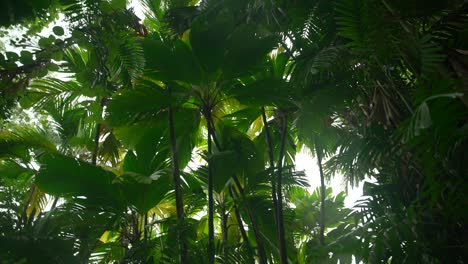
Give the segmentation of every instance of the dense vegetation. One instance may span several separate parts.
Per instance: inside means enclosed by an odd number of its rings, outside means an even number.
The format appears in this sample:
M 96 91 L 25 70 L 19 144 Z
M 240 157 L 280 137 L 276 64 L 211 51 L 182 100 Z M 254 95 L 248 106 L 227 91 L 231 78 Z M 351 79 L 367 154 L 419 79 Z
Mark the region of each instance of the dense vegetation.
M 0 22 L 3 38 L 0 56 L 0 263 L 350 263 L 354 261 L 368 263 L 464 263 L 468 258 L 467 208 L 466 203 L 468 167 L 468 2 L 461 0 L 223 0 L 140 0 L 146 18 L 142 22 L 124 0 L 59 0 L 52 1 L 4 0 L 0 5 Z M 342 173 L 347 183 L 356 186 L 369 177 L 375 180 L 364 184 L 365 196 L 352 209 L 344 208 L 345 192 L 335 197 L 325 183 L 336 173 Z M 306 148 L 318 161 L 321 187 L 309 193 L 305 173 L 295 170 L 295 153 Z

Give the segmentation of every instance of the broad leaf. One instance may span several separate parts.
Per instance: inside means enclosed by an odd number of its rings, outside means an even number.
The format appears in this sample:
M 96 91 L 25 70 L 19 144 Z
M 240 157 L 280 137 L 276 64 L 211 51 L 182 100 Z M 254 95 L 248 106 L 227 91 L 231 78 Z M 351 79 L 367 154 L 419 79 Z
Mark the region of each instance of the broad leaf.
M 41 160 L 42 165 L 36 178 L 36 184 L 42 190 L 53 195 L 66 196 L 83 196 L 87 198 L 87 202 L 94 204 L 122 206 L 122 202 L 117 185 L 113 184 L 116 177 L 113 173 L 102 168 L 80 160 L 62 155 L 58 154 L 47 154 Z

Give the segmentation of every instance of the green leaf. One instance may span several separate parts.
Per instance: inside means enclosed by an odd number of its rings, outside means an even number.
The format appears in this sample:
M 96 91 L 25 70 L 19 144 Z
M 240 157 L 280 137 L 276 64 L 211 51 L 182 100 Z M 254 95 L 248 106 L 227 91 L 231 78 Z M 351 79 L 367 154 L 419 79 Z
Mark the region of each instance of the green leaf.
M 4 161 L 0 160 L 0 177 L 4 179 L 4 178 L 15 179 L 21 178 L 21 176 L 25 174 L 29 174 L 30 177 L 34 171 L 28 168 L 26 168 L 17 164 L 16 162 L 8 160 L 4 160 Z
M 58 71 L 60 69 L 58 65 L 53 63 L 49 63 L 48 65 L 47 63 L 47 69 L 50 71 Z
M 189 46 L 180 40 L 168 43 L 163 42 L 159 35 L 154 34 L 145 38 L 143 45 L 146 61 L 146 67 L 147 75 L 157 80 L 176 81 L 181 81 L 195 83 L 199 83 L 202 78 L 202 71 Z
M 237 157 L 236 153 L 232 151 L 221 151 L 223 152 L 218 152 L 211 155 L 208 159 L 210 165 L 212 169 L 213 176 L 213 182 L 214 190 L 219 193 L 223 190 L 227 183 L 230 178 L 240 171 L 238 164 Z
M 43 37 L 39 39 L 38 43 L 39 47 L 44 48 L 45 48 L 52 44 L 52 42 L 49 38 Z
M 238 99 L 241 103 L 246 105 L 251 106 L 259 107 L 267 105 L 287 105 L 290 98 L 290 90 L 287 83 L 281 79 L 271 78 L 266 79 L 262 79 L 246 85 L 244 86 L 239 86 L 235 88 L 231 91 L 234 97 Z
M 260 63 L 272 49 L 276 43 L 275 39 L 272 37 L 259 37 L 260 34 L 256 28 L 250 25 L 248 25 L 239 27 L 230 35 L 226 52 L 223 59 L 223 72 L 227 79 L 247 74 L 252 68 Z
M 0 250 L 0 255 L 4 256 L 3 260 L 9 263 L 65 263 L 76 264 L 80 263 L 74 254 L 74 244 L 76 241 L 72 239 L 48 237 L 30 237 L 18 234 L 14 236 L 0 236 L 0 244 L 2 247 Z
M 42 129 L 37 127 L 15 126 L 13 131 L 9 131 L 5 130 L 0 132 L 0 157 L 25 157 L 29 156 L 28 150 L 37 150 L 51 152 L 56 152 L 56 146 L 54 142 L 51 138 L 52 136 L 46 131 Z
M 28 52 L 30 51 L 23 50 L 22 52 L 21 50 L 20 56 L 21 54 L 20 61 L 21 63 L 25 65 L 30 64 L 33 62 L 33 57 L 32 53 Z
M 212 78 L 216 79 L 217 72 L 219 71 L 221 66 L 224 62 L 224 55 L 229 45 L 228 37 L 234 28 L 234 20 L 231 13 L 224 12 L 226 13 L 219 14 L 213 21 L 207 21 L 203 19 L 205 17 L 200 17 L 194 21 L 190 33 L 190 43 L 194 53 L 201 65 L 205 73 Z
M 54 53 L 53 53 L 51 57 L 53 60 L 57 61 L 61 61 L 63 58 L 63 53 L 62 51 L 58 51 Z
M 48 73 L 48 70 L 45 68 L 41 68 L 37 73 L 37 77 L 41 78 L 45 77 Z
M 139 213 L 144 214 L 159 203 L 172 188 L 172 182 L 169 173 L 162 171 L 158 174 L 154 174 L 150 177 L 133 173 L 126 173 L 119 179 L 121 184 L 122 192 L 125 199 L 129 204 L 133 205 L 137 208 Z
M 8 60 L 9 61 L 13 62 L 18 60 L 19 58 L 18 54 L 14 52 L 6 52 L 6 56 Z
M 168 95 L 164 89 L 153 82 L 147 81 L 148 82 L 141 83 L 133 90 L 127 90 L 113 97 L 112 98 L 108 105 L 108 112 L 107 119 L 112 126 L 119 126 L 142 120 L 153 119 L 155 115 L 168 106 L 170 102 Z
M 214 176 L 214 183 L 215 189 L 218 193 L 223 189 L 228 180 L 235 175 L 244 177 L 249 188 L 255 188 L 255 185 L 260 181 L 256 177 L 260 171 L 263 171 L 263 161 L 262 157 L 257 150 L 253 142 L 244 134 L 232 127 L 224 126 L 219 128 L 221 136 L 221 144 L 223 148 L 222 152 L 213 153 L 208 159 L 212 168 Z
M 175 126 L 174 128 L 176 136 L 176 140 L 177 150 L 179 161 L 179 165 L 181 169 L 185 168 L 191 159 L 192 157 L 192 151 L 196 145 L 198 141 L 199 133 L 199 127 L 201 119 L 198 109 L 180 108 L 173 111 L 174 117 Z
M 124 159 L 123 168 L 124 172 L 123 176 L 119 179 L 121 184 L 123 193 L 127 201 L 138 209 L 140 213 L 144 214 L 162 200 L 168 191 L 172 190 L 171 180 L 170 176 L 166 171 L 162 170 L 154 172 L 152 171 L 148 162 L 142 155 L 138 156 L 133 152 L 129 150 Z
M 64 35 L 64 29 L 62 27 L 58 26 L 54 26 L 53 29 L 52 28 L 54 34 L 58 36 L 60 36 Z
M 116 9 L 125 9 L 127 2 L 127 0 L 111 0 L 111 5 Z
M 59 154 L 47 154 L 41 160 L 41 167 L 36 178 L 36 184 L 42 190 L 53 195 L 68 196 L 85 196 L 87 203 L 98 205 L 110 205 L 119 207 L 123 205 L 117 185 L 113 183 L 116 177 L 113 173 L 102 168 L 80 160 Z

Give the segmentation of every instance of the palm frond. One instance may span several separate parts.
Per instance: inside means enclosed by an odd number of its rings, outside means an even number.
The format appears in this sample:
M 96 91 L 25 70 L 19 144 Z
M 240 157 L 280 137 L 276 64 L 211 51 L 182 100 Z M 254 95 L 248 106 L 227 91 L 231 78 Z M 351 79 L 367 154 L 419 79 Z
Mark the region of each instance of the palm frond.
M 29 157 L 29 150 L 33 150 L 53 152 L 57 152 L 57 139 L 55 135 L 44 129 L 37 127 L 21 126 L 17 126 L 10 130 L 5 130 L 0 132 L 0 157 L 17 157 L 22 158 Z
M 78 95 L 78 91 L 80 90 L 80 85 L 73 81 L 66 81 L 55 78 L 44 78 L 42 79 L 36 79 L 31 82 L 28 89 L 27 96 L 31 98 L 32 103 L 32 107 L 37 111 L 40 109 L 46 109 L 50 107 L 55 101 L 58 97 L 63 98 L 64 101 L 71 101 L 75 99 Z
M 137 78 L 142 74 L 145 64 L 145 59 L 143 49 L 141 42 L 138 38 L 125 35 L 119 36 L 120 42 L 116 53 L 114 57 L 114 60 L 111 65 L 111 70 L 114 76 L 118 76 L 123 77 L 125 81 L 129 83 L 134 84 Z
M 338 15 L 336 17 L 336 22 L 338 26 L 339 34 L 350 39 L 351 41 L 348 45 L 354 48 L 363 49 L 368 45 L 367 33 L 371 30 L 372 24 L 369 17 L 370 16 L 369 11 L 370 10 L 368 1 L 354 0 L 344 0 L 336 2 L 336 11 Z
M 46 207 L 49 201 L 49 200 L 45 193 L 38 189 L 39 188 L 34 188 L 33 194 L 31 194 L 31 199 L 28 206 L 26 210 L 26 215 L 29 219 L 34 211 L 35 215 L 35 217 L 39 216 L 39 215 Z

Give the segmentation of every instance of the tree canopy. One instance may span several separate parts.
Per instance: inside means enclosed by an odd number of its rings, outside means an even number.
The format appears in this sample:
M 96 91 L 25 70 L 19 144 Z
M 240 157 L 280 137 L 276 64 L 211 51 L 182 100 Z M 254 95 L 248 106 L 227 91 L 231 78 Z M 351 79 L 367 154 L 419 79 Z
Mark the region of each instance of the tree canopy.
M 273 0 L 54 0 L 50 1 L 6 0 L 0 4 L 0 208 L 0 263 L 437 263 L 465 263 L 468 257 L 466 192 L 468 172 L 468 2 L 461 0 L 297 0 L 293 1 Z M 344 207 L 345 191 L 334 196 L 328 180 L 341 173 L 347 186 L 364 185 L 364 196 L 351 208 Z M 295 155 L 305 149 L 317 160 L 320 187 L 311 191 L 306 174 L 296 169 Z

